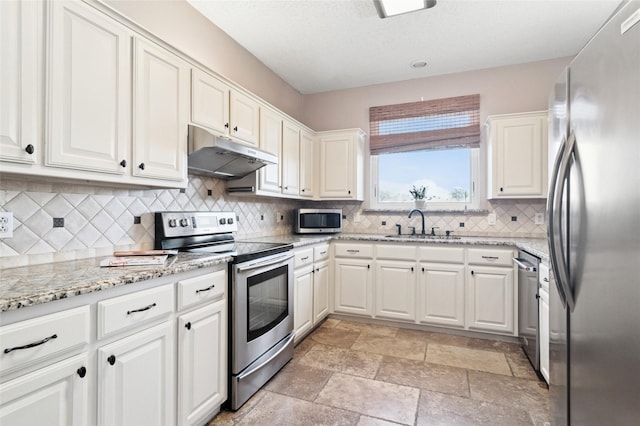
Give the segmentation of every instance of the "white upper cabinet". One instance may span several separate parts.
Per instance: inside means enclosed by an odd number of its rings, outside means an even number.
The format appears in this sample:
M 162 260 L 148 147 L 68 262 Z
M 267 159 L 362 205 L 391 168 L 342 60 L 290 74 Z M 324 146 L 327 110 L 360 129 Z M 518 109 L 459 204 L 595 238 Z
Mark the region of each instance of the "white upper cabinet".
M 216 78 L 198 69 L 193 68 L 191 78 L 191 121 L 195 124 L 205 127 L 224 136 L 229 136 L 229 106 L 230 88 L 227 84 Z
M 300 134 L 300 152 L 299 171 L 300 187 L 299 196 L 306 198 L 313 198 L 315 194 L 315 166 L 314 168 L 315 160 L 315 145 L 313 135 L 309 132 L 301 129 Z
M 278 114 L 267 108 L 260 108 L 260 149 L 271 153 L 277 156 L 279 160 L 282 158 L 282 117 Z M 258 171 L 259 185 L 259 190 L 277 194 L 281 194 L 281 160 L 276 164 L 271 164 L 263 167 Z
M 283 120 L 283 137 L 281 163 L 282 161 L 282 194 L 298 196 L 300 187 L 299 184 L 299 169 L 300 147 L 300 127 L 288 120 Z
M 55 1 L 48 3 L 50 9 L 49 22 L 48 82 L 49 94 L 47 106 L 48 128 L 46 164 L 52 166 L 124 175 L 129 157 L 128 148 L 130 143 L 131 91 L 130 69 L 131 59 L 130 43 L 131 33 L 127 28 L 82 2 Z
M 364 178 L 363 174 L 364 168 L 364 133 L 359 129 L 353 129 L 340 131 L 324 132 L 319 133 L 318 143 L 319 147 L 319 199 L 336 199 L 363 200 L 364 194 Z
M 146 40 L 134 38 L 134 119 L 133 167 L 134 175 L 159 179 L 186 181 L 187 165 L 187 147 L 189 108 L 189 67 L 186 62 L 164 49 Z
M 33 164 L 38 161 L 42 144 L 41 120 L 43 63 L 41 42 L 43 22 L 43 3 L 35 1 L 1 1 L 0 6 L 0 86 L 0 155 L 0 160 L 17 163 Z
M 230 97 L 230 119 L 231 117 L 230 131 L 232 136 L 253 146 L 258 146 L 259 142 L 259 106 L 258 102 L 246 95 L 235 90 L 231 90 Z
M 489 179 L 488 198 L 545 198 L 547 194 L 547 178 L 548 174 L 547 155 L 547 111 L 538 112 L 495 116 L 489 117 L 487 121 L 489 137 Z

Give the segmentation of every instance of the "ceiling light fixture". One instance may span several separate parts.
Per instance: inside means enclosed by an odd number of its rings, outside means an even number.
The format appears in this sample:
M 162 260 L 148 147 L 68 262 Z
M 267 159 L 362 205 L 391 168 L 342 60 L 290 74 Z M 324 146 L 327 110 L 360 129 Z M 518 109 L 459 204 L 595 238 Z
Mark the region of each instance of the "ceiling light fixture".
M 385 18 L 430 8 L 436 5 L 436 0 L 373 0 L 377 11 L 380 18 Z

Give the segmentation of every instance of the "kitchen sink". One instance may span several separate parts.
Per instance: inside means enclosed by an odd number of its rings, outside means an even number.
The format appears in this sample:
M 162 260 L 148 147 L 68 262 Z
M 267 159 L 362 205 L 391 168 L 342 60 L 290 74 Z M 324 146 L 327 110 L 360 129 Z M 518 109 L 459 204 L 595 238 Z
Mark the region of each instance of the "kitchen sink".
M 449 236 L 443 235 L 418 234 L 409 234 L 399 235 L 395 234 L 393 235 L 386 235 L 385 238 L 398 238 L 410 240 L 416 239 L 447 240 L 456 240 L 462 237 L 450 235 Z

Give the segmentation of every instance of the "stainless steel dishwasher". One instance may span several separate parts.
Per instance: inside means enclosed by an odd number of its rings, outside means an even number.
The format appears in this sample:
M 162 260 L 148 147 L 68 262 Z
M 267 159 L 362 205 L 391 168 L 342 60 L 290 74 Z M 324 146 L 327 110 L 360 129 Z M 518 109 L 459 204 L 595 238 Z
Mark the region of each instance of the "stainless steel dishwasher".
M 540 260 L 539 258 L 524 251 L 520 251 L 518 257 L 512 259 L 518 266 L 518 289 L 519 337 L 525 352 L 536 372 L 540 372 L 539 323 L 539 292 L 538 273 Z

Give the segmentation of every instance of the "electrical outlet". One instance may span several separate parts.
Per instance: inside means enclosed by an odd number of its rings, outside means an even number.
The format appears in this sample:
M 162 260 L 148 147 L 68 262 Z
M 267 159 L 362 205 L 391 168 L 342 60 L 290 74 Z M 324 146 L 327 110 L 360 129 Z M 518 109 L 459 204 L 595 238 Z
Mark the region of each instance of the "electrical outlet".
M 542 213 L 535 213 L 534 219 L 534 223 L 537 225 L 544 225 L 544 214 Z
M 14 225 L 13 218 L 13 212 L 0 212 L 0 238 L 13 238 L 13 229 Z
M 495 213 L 491 213 L 487 215 L 488 224 L 491 225 L 496 225 L 496 222 L 497 218 Z

